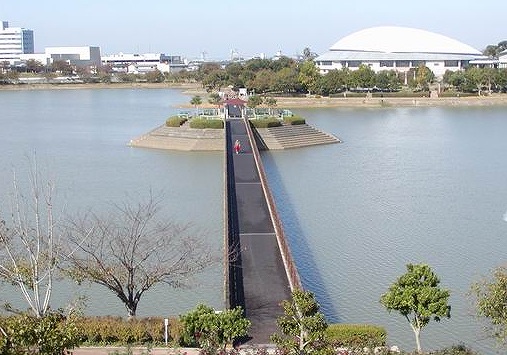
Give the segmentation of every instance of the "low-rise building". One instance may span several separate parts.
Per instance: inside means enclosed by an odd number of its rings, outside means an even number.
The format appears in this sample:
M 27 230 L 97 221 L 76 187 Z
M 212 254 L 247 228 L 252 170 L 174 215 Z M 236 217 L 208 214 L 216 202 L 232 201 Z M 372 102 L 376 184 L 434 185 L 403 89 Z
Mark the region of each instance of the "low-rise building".
M 501 68 L 507 68 L 507 50 L 506 50 L 499 54 L 499 60 L 498 58 L 499 63 L 498 67 Z
M 102 64 L 111 66 L 114 71 L 133 73 L 137 74 L 156 70 L 157 69 L 162 72 L 176 72 L 186 68 L 188 63 L 180 56 L 172 56 L 160 53 L 132 54 L 119 53 L 119 54 L 110 55 L 102 57 Z
M 44 53 L 25 54 L 20 56 L 20 60 L 25 62 L 29 60 L 35 60 L 45 65 L 49 65 L 57 61 L 64 61 L 70 64 L 70 65 L 82 67 L 89 66 L 97 67 L 101 65 L 101 60 L 100 47 L 94 46 L 80 46 L 76 47 L 46 47 Z

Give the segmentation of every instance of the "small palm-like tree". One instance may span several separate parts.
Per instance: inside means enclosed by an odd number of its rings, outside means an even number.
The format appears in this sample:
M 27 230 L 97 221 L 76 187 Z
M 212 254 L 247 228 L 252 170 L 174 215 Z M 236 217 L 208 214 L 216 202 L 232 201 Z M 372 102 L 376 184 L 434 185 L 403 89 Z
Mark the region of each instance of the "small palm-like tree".
M 202 104 L 202 100 L 201 96 L 197 95 L 196 95 L 191 99 L 190 104 L 193 105 L 196 109 L 196 116 L 198 116 L 199 111 L 198 106 Z

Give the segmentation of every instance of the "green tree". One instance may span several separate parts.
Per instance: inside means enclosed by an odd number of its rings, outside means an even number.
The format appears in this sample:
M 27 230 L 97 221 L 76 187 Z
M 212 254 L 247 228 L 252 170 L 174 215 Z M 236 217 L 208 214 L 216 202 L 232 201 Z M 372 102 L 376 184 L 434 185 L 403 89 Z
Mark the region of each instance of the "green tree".
M 486 327 L 486 331 L 501 344 L 505 346 L 507 343 L 507 267 L 499 267 L 494 270 L 491 279 L 486 278 L 473 284 L 471 288 L 471 293 L 475 298 L 476 309 L 478 316 L 488 320 L 489 323 Z
M 274 91 L 282 93 L 288 93 L 299 92 L 301 89 L 301 84 L 300 86 L 297 70 L 293 67 L 287 67 L 283 68 L 275 73 L 275 79 L 272 87 Z
M 228 82 L 231 85 L 236 88 L 243 87 L 245 86 L 242 75 L 244 71 L 244 66 L 240 63 L 235 62 L 228 64 L 225 68 L 225 70 L 227 74 Z
M 349 76 L 350 82 L 350 87 L 363 88 L 372 88 L 375 84 L 376 77 L 375 73 L 372 68 L 367 65 L 361 64 L 357 70 L 351 71 Z
M 204 86 L 209 93 L 213 90 L 220 90 L 223 86 L 227 84 L 228 80 L 228 76 L 227 72 L 223 69 L 216 69 L 211 71 L 203 77 L 202 82 L 203 88 Z
M 420 66 L 415 69 L 415 83 L 417 87 L 418 88 L 422 90 L 428 90 L 429 88 L 429 84 L 433 81 L 435 76 L 434 75 L 432 71 L 427 67 L 423 65 Z
M 298 355 L 303 354 L 328 354 L 331 350 L 330 346 L 325 337 L 325 332 L 328 326 L 323 314 L 319 310 L 319 305 L 315 299 L 314 294 L 308 291 L 294 290 L 292 293 L 292 300 L 283 300 L 282 305 L 285 314 L 277 319 L 277 324 L 282 334 L 273 334 L 270 339 L 281 349 L 290 354 Z
M 407 264 L 407 272 L 391 285 L 388 291 L 382 295 L 380 301 L 389 312 L 393 310 L 398 312 L 405 317 L 414 332 L 416 343 L 417 352 L 421 354 L 420 331 L 429 323 L 432 318 L 438 322 L 442 317 L 450 318 L 450 312 L 451 308 L 448 304 L 448 300 L 450 295 L 449 291 L 439 287 L 440 281 L 438 277 L 427 264 Z
M 469 67 L 465 72 L 465 77 L 467 84 L 468 85 L 475 88 L 477 91 L 479 96 L 481 95 L 482 91 L 487 85 L 488 80 L 485 74 L 485 72 L 482 68 L 474 67 Z
M 313 53 L 309 47 L 305 47 L 303 50 L 302 54 L 303 60 L 312 60 L 317 57 L 317 54 Z
M 160 71 L 161 70 L 156 69 L 155 70 L 147 72 L 145 75 L 145 79 L 150 83 L 159 83 L 164 82 L 165 78 L 164 74 Z
M 343 68 L 341 69 L 335 69 L 331 70 L 321 77 L 319 85 L 320 89 L 319 94 L 324 95 L 330 95 L 339 93 L 344 91 L 347 87 L 349 81 L 350 71 L 348 68 Z
M 221 98 L 219 94 L 215 92 L 213 93 L 211 93 L 208 98 L 208 101 L 210 104 L 219 106 L 221 102 Z
M 499 54 L 506 50 L 507 48 L 507 40 L 506 42 L 505 40 L 500 42 L 496 45 L 489 45 L 483 50 L 483 54 L 487 56 L 497 58 Z
M 254 78 L 248 82 L 248 87 L 252 92 L 252 90 L 259 94 L 265 93 L 273 89 L 274 83 L 275 73 L 270 69 L 261 69 L 256 73 Z
M 316 84 L 318 83 L 320 75 L 319 70 L 316 66 L 314 62 L 309 59 L 301 64 L 299 71 L 299 81 L 304 89 L 310 94 L 316 90 Z
M 227 345 L 232 345 L 237 340 L 247 335 L 251 324 L 249 320 L 245 318 L 241 307 L 237 307 L 233 309 L 227 309 L 223 311 L 217 312 L 212 308 L 206 305 L 200 304 L 193 310 L 184 315 L 180 316 L 180 321 L 183 326 L 183 331 L 181 335 L 181 345 L 188 346 L 199 346 L 214 353 L 218 350 L 225 350 Z
M 194 96 L 193 96 L 190 102 L 190 104 L 194 106 L 196 109 L 196 114 L 198 117 L 199 111 L 199 105 L 203 104 L 202 103 L 202 99 L 201 96 L 197 95 L 196 95 Z
M 383 70 L 376 74 L 376 86 L 381 89 L 391 91 L 400 89 L 401 85 L 401 83 L 397 74 L 394 70 Z

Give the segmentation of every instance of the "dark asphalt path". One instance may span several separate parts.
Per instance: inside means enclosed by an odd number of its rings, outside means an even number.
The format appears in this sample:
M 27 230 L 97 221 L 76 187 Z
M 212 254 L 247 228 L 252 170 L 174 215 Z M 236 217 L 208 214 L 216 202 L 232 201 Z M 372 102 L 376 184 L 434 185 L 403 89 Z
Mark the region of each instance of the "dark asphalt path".
M 257 344 L 264 344 L 271 343 L 269 336 L 277 331 L 276 320 L 283 312 L 280 306 L 281 301 L 291 297 L 291 292 L 266 201 L 249 142 L 245 126 L 245 122 L 241 119 L 230 119 L 231 143 L 227 146 L 231 147 L 237 138 L 241 144 L 241 151 L 238 155 L 230 151 L 228 156 L 232 158 L 235 179 L 236 205 L 238 216 L 241 253 L 246 316 L 253 323 L 249 334 L 252 338 L 248 343 Z

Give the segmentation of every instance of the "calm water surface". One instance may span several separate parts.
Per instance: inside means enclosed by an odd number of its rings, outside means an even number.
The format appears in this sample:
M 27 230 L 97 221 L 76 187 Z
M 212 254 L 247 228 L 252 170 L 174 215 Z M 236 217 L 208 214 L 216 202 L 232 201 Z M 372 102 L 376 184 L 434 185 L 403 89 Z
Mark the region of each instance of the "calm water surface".
M 99 211 L 108 209 L 111 202 L 124 202 L 129 195 L 147 197 L 150 191 L 163 192 L 167 201 L 162 212 L 169 218 L 179 223 L 193 222 L 193 232 L 204 235 L 208 239 L 210 246 L 220 252 L 223 235 L 222 215 L 223 177 L 221 153 L 206 153 L 196 154 L 134 148 L 126 146 L 131 139 L 150 130 L 163 123 L 165 119 L 178 111 L 175 105 L 188 102 L 190 98 L 172 90 L 126 89 L 108 89 L 104 90 L 69 90 L 0 92 L 0 152 L 0 166 L 7 167 L 0 172 L 1 197 L 6 195 L 12 183 L 11 166 L 19 172 L 27 167 L 27 157 L 32 156 L 35 149 L 39 162 L 48 175 L 56 181 L 59 201 L 66 204 L 66 212 L 70 213 L 92 209 Z M 160 287 L 145 294 L 138 308 L 138 315 L 176 315 L 194 307 L 198 302 L 204 302 L 218 308 L 222 307 L 222 269 L 218 266 L 194 282 L 193 290 L 175 290 L 168 287 Z M 91 287 L 86 293 L 88 298 L 86 312 L 90 314 L 126 314 L 125 309 L 113 294 L 97 287 Z M 55 303 L 65 301 L 82 293 L 83 289 L 73 285 L 63 285 L 55 296 Z M 4 211 L 8 208 L 3 203 Z
M 422 333 L 423 348 L 435 348 L 462 343 L 487 353 L 495 353 L 491 342 L 483 340 L 481 326 L 473 316 L 473 309 L 467 295 L 471 283 L 504 262 L 507 245 L 507 223 L 502 219 L 507 207 L 507 163 L 503 153 L 507 151 L 507 120 L 505 108 L 395 108 L 389 109 L 337 109 L 297 110 L 312 124 L 341 138 L 343 144 L 315 148 L 264 154 L 264 161 L 292 247 L 305 286 L 316 292 L 326 314 L 332 322 L 383 324 L 388 330 L 389 342 L 410 350 L 414 348 L 413 334 L 401 315 L 386 313 L 378 299 L 405 269 L 406 263 L 429 263 L 441 278 L 442 286 L 451 289 L 452 319 L 430 324 Z
M 329 322 L 372 323 L 387 327 L 390 342 L 408 350 L 415 348 L 412 331 L 399 314 L 389 314 L 379 303 L 380 296 L 398 276 L 405 272 L 405 264 L 423 262 L 430 264 L 441 278 L 442 286 L 451 289 L 452 319 L 430 324 L 422 333 L 423 348 L 430 349 L 464 343 L 485 354 L 495 353 L 492 342 L 483 339 L 481 325 L 473 316 L 473 309 L 466 295 L 471 283 L 505 261 L 507 225 L 502 218 L 507 209 L 507 163 L 503 154 L 507 151 L 507 121 L 505 108 L 388 108 L 384 109 L 321 109 L 295 110 L 316 127 L 340 137 L 345 143 L 263 154 L 264 164 L 305 286 L 316 293 Z M 166 214 L 177 221 L 190 221 L 219 250 L 222 240 L 222 196 L 223 162 L 221 153 L 185 153 L 126 147 L 130 139 L 153 128 L 177 111 L 176 105 L 190 100 L 175 90 L 112 89 L 108 90 L 76 90 L 0 92 L 0 164 L 22 170 L 26 165 L 26 157 L 35 149 L 40 160 L 55 178 L 68 210 L 77 211 L 88 208 L 106 209 L 109 201 L 122 201 L 127 194 L 163 190 L 167 198 Z M 220 309 L 222 300 L 221 269 L 216 268 L 197 280 L 193 290 L 184 291 L 161 287 L 145 295 L 138 308 L 141 315 L 179 314 L 203 301 Z M 88 299 L 87 312 L 91 314 L 125 314 L 122 304 L 105 291 L 93 287 L 85 289 Z M 70 297 L 84 292 L 82 288 L 66 285 L 54 302 L 64 302 Z M 9 186 L 12 178 L 8 168 L 0 172 L 0 186 Z

